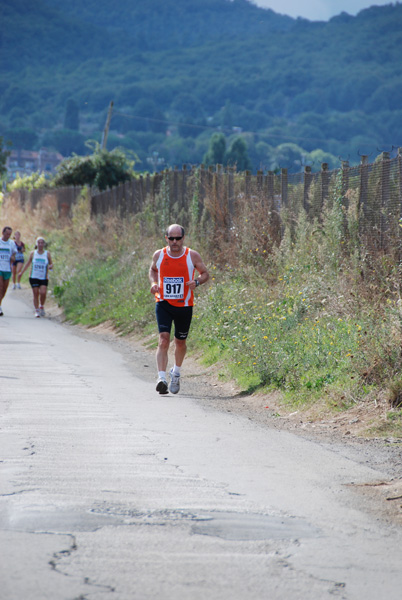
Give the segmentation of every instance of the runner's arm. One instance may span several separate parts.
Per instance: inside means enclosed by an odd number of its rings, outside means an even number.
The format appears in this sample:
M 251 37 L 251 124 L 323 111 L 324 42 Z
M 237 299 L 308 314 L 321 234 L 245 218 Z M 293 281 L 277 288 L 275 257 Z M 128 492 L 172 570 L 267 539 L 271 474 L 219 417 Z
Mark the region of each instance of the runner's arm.
M 149 271 L 149 279 L 151 284 L 150 293 L 155 294 L 159 292 L 158 275 L 158 270 L 156 264 L 160 254 L 161 250 L 159 250 L 154 253 Z
M 12 247 L 12 251 L 10 259 L 10 265 L 13 265 L 15 261 L 15 259 L 17 252 L 17 248 L 15 243 L 14 241 L 14 245 Z
M 201 258 L 200 254 L 192 249 L 191 252 L 191 257 L 193 264 L 195 268 L 199 274 L 194 280 L 187 283 L 188 286 L 192 289 L 202 284 L 207 282 L 209 278 L 209 274 L 207 269 Z
M 33 256 L 33 250 L 30 254 L 29 258 L 27 262 L 24 266 L 20 274 L 21 276 L 21 278 L 24 273 L 29 267 L 32 262 Z

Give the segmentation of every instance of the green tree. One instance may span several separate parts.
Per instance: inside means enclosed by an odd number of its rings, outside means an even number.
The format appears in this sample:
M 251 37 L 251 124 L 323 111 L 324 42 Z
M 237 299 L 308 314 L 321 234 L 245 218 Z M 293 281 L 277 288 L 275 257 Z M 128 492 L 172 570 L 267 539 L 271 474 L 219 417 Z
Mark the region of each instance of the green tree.
M 7 137 L 10 141 L 14 149 L 33 150 L 37 144 L 38 140 L 38 136 L 34 130 L 27 128 L 14 128 L 16 129 L 11 129 L 6 132 Z
M 252 170 L 252 165 L 248 153 L 247 145 L 245 141 L 242 137 L 236 137 L 233 141 L 227 153 L 225 162 L 231 166 L 236 166 L 237 170 L 238 171 Z
M 225 106 L 224 106 L 220 112 L 219 117 L 220 123 L 222 127 L 229 130 L 235 125 L 232 106 L 230 100 L 226 100 Z
M 115 149 L 110 152 L 103 150 L 97 145 L 93 154 L 89 156 L 81 156 L 75 155 L 65 160 L 58 166 L 56 175 L 53 181 L 54 186 L 80 186 L 87 185 L 98 188 L 101 191 L 115 186 L 129 180 L 132 176 L 132 165 L 126 156 L 120 149 Z
M 291 172 L 300 172 L 302 169 L 304 164 L 308 159 L 307 154 L 304 149 L 297 145 L 292 143 L 283 143 L 274 148 L 271 159 L 270 170 L 275 170 L 279 168 L 287 168 Z
M 3 136 L 0 136 L 0 179 L 6 174 L 7 170 L 6 165 L 7 159 L 11 152 L 5 147 L 10 144 L 5 142 L 4 141 Z
M 215 133 L 211 136 L 208 150 L 203 159 L 204 164 L 208 166 L 209 165 L 223 164 L 225 159 L 226 147 L 226 139 L 224 134 L 220 133 Z
M 43 139 L 43 145 L 56 150 L 64 156 L 69 156 L 73 154 L 83 154 L 85 151 L 85 137 L 77 131 L 66 129 L 62 129 L 58 130 L 52 131 L 46 134 Z
M 178 127 L 178 132 L 181 137 L 186 138 L 190 137 L 194 138 L 198 136 L 204 124 L 203 120 L 196 119 L 190 118 L 192 117 L 187 117 L 184 121 L 180 120 Z
M 72 98 L 67 101 L 65 112 L 64 121 L 64 129 L 68 130 L 79 131 L 79 109 L 77 104 Z
M 202 119 L 205 117 L 204 110 L 203 106 L 200 100 L 195 95 L 187 93 L 181 93 L 175 97 L 171 105 L 171 110 L 180 115 L 185 119 L 191 118 L 196 119 Z
M 259 169 L 266 170 L 267 166 L 270 162 L 271 155 L 273 150 L 272 146 L 263 141 L 259 141 L 255 146 L 255 150 L 253 158 L 254 165 Z
M 339 158 L 328 152 L 326 152 L 320 149 L 316 149 L 308 154 L 307 160 L 312 163 L 312 166 L 314 166 L 314 170 L 319 170 L 322 163 L 327 163 L 330 170 L 332 170 L 340 167 L 340 162 Z

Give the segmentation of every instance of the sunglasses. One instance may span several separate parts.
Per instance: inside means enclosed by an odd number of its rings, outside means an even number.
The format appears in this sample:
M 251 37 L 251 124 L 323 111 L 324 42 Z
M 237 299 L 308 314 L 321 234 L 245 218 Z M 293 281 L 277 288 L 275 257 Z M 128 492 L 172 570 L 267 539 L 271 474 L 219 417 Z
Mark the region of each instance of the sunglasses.
M 178 236 L 174 237 L 170 236 L 167 236 L 167 239 L 170 241 L 178 241 L 182 239 L 184 237 L 182 236 Z

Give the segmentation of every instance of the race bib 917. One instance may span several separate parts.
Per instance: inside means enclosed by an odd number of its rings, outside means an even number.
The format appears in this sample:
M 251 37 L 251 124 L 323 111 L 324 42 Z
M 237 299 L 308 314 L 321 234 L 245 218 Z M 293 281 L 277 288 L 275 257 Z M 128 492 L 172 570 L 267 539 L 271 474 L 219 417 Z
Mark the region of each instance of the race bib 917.
M 184 277 L 163 277 L 163 295 L 164 299 L 184 299 Z

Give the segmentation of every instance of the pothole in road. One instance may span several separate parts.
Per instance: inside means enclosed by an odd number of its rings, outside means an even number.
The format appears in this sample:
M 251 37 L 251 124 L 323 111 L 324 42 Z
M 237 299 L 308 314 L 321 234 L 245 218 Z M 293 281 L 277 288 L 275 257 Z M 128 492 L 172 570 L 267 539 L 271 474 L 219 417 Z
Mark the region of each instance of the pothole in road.
M 222 511 L 194 511 L 187 509 L 173 509 L 142 511 L 123 506 L 103 504 L 89 510 L 65 509 L 59 510 L 52 507 L 25 507 L 23 512 L 16 511 L 7 515 L 7 529 L 31 532 L 46 532 L 57 533 L 94 531 L 106 526 L 118 527 L 125 526 L 163 526 L 188 523 L 192 534 L 216 537 L 232 541 L 245 541 L 279 539 L 294 539 L 319 537 L 319 531 L 309 523 L 299 518 L 288 516 Z M 5 525 L 4 515 L 0 515 L 0 521 Z
M 170 522 L 187 521 L 191 522 L 191 532 L 195 534 L 217 537 L 228 540 L 246 541 L 251 540 L 311 538 L 319 536 L 319 531 L 304 520 L 294 517 L 285 517 L 278 515 L 269 515 L 254 513 L 248 513 L 217 511 L 193 512 L 185 509 L 148 511 L 138 511 L 123 507 L 105 506 L 93 509 L 95 513 L 122 518 L 142 524 L 164 525 Z
M 318 531 L 309 524 L 302 520 L 297 518 L 268 515 L 263 515 L 252 513 L 212 512 L 206 520 L 205 515 L 203 521 L 198 521 L 192 527 L 192 533 L 217 537 L 228 540 L 246 541 L 272 539 L 289 539 L 318 537 Z
M 0 525 L 8 530 L 21 531 L 33 533 L 40 533 L 44 532 L 53 533 L 85 532 L 92 531 L 107 525 L 121 525 L 124 521 L 105 515 L 94 515 L 87 511 L 81 511 L 73 508 L 69 509 L 59 509 L 52 507 L 24 507 L 23 510 L 14 509 L 4 512 L 0 511 Z

